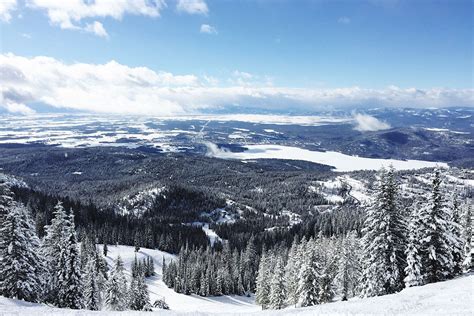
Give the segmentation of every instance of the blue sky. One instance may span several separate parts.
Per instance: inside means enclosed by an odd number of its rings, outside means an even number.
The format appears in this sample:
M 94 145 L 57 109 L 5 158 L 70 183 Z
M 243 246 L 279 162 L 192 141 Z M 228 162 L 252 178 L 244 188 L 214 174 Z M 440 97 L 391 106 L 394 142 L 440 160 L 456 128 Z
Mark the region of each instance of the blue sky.
M 243 1 L 217 0 L 183 0 L 184 7 L 179 7 L 178 0 L 154 1 L 134 0 L 136 4 L 143 1 L 144 5 L 154 4 L 147 13 L 138 13 L 127 7 L 118 14 L 105 6 L 111 0 L 90 0 L 89 4 L 106 3 L 101 12 L 83 13 L 80 4 L 66 8 L 56 7 L 59 1 L 35 0 L 2 0 L 14 3 L 8 11 L 4 8 L 1 29 L 1 52 L 30 59 L 40 56 L 47 56 L 67 66 L 77 63 L 101 65 L 113 61 L 128 67 L 145 67 L 155 72 L 167 72 L 174 76 L 191 75 L 198 77 L 201 84 L 223 87 L 247 86 L 282 87 L 289 89 L 336 89 L 352 87 L 381 91 L 392 86 L 402 89 L 473 89 L 473 1 L 384 0 L 358 1 L 249 0 Z M 97 23 L 102 27 L 98 31 L 86 31 L 87 24 Z M 59 102 L 52 102 L 54 106 L 60 106 Z M 69 0 L 73 3 L 82 0 Z

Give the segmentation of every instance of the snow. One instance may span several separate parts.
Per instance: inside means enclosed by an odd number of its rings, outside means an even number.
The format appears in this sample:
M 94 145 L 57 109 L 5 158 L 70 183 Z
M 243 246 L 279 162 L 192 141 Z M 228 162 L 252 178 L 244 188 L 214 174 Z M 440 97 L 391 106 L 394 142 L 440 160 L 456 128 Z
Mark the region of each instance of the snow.
M 208 223 L 198 222 L 194 222 L 190 224 L 193 226 L 200 227 L 209 239 L 211 246 L 213 246 L 216 241 L 218 241 L 222 242 L 222 240 L 217 234 L 215 231 L 209 228 L 209 224 Z
M 248 149 L 243 152 L 232 152 L 220 149 L 208 143 L 208 155 L 216 158 L 245 160 L 260 159 L 279 159 L 300 160 L 323 164 L 335 167 L 337 172 L 342 172 L 360 170 L 376 170 L 391 165 L 397 170 L 405 170 L 435 167 L 449 168 L 446 163 L 415 160 L 406 160 L 406 161 L 391 159 L 381 159 L 367 158 L 347 155 L 342 153 L 331 151 L 322 152 L 309 150 L 296 147 L 277 145 L 248 145 L 244 147 Z
M 150 294 L 150 300 L 152 303 L 159 298 L 164 298 L 171 310 L 181 312 L 188 312 L 197 311 L 209 313 L 213 312 L 217 313 L 221 311 L 226 310 L 232 306 L 238 306 L 240 312 L 248 312 L 257 310 L 260 308 L 253 304 L 253 299 L 245 297 L 235 296 L 207 297 L 203 297 L 196 295 L 186 295 L 177 293 L 167 287 L 162 281 L 162 259 L 165 258 L 168 263 L 177 257 L 163 251 L 141 248 L 137 255 L 137 259 L 145 258 L 147 255 L 152 257 L 154 261 L 156 276 L 147 279 L 147 283 Z M 134 247 L 130 246 L 108 246 L 108 255 L 106 259 L 110 265 L 113 264 L 113 260 L 120 254 L 128 274 L 130 277 L 131 265 L 135 257 Z M 102 246 L 98 247 L 102 250 Z
M 253 305 L 251 299 L 244 297 L 225 296 L 208 298 L 178 294 L 169 289 L 162 289 L 160 281 L 148 281 L 151 296 L 163 294 L 170 305 L 171 311 L 160 311 L 159 315 L 250 315 L 259 316 L 282 315 L 314 316 L 321 315 L 347 316 L 355 315 L 474 315 L 474 274 L 457 278 L 453 280 L 409 288 L 395 294 L 364 299 L 355 298 L 345 302 L 337 302 L 304 308 L 289 308 L 277 311 L 273 310 L 259 311 L 260 307 Z M 0 296 L 0 315 L 37 316 L 62 315 L 68 316 L 73 315 L 97 315 L 101 316 L 118 315 L 154 315 L 154 313 L 138 312 L 104 312 L 78 311 L 53 308 L 42 305 L 4 298 Z M 111 252 L 115 252 L 114 248 L 126 256 L 129 264 L 133 258 L 133 247 L 118 246 L 120 247 L 110 247 Z M 153 254 L 163 253 L 155 250 L 145 250 Z M 161 270 L 161 261 L 155 258 L 155 262 L 159 261 Z M 156 282 L 157 286 L 149 285 Z

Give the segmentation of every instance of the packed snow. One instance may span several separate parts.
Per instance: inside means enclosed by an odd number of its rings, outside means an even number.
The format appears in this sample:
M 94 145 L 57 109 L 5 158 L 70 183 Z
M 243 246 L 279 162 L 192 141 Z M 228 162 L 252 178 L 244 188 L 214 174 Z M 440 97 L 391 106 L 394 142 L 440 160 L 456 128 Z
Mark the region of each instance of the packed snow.
M 222 150 L 208 143 L 208 155 L 213 157 L 225 159 L 250 160 L 259 159 L 279 159 L 300 160 L 327 165 L 335 167 L 337 172 L 343 172 L 359 170 L 375 170 L 392 165 L 397 170 L 406 170 L 436 167 L 449 168 L 446 163 L 415 160 L 375 159 L 348 155 L 342 153 L 331 151 L 322 152 L 294 147 L 278 145 L 246 145 L 247 150 L 243 152 L 233 152 Z

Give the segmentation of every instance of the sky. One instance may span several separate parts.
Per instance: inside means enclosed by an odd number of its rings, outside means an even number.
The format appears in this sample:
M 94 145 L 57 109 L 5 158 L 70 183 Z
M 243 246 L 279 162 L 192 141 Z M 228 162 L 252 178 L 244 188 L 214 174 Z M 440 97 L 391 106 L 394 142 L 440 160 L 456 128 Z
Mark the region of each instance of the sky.
M 29 114 L 42 110 L 71 110 L 101 112 L 173 115 L 232 109 L 238 111 L 316 111 L 324 108 L 379 107 L 391 106 L 420 107 L 474 106 L 473 73 L 473 2 L 458 0 L 372 0 L 368 1 L 286 0 L 0 0 L 0 107 L 9 113 Z

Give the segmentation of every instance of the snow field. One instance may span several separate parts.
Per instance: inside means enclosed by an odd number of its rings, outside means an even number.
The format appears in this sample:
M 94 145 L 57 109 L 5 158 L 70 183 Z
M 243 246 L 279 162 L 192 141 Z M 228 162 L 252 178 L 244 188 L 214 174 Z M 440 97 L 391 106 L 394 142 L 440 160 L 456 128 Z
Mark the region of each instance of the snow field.
M 343 172 L 361 170 L 377 170 L 383 167 L 388 167 L 391 165 L 397 170 L 403 170 L 418 169 L 432 167 L 436 167 L 449 168 L 446 163 L 415 160 L 378 159 L 361 157 L 348 155 L 337 152 L 331 151 L 322 152 L 309 150 L 295 147 L 276 145 L 246 145 L 247 150 L 243 152 L 233 152 L 217 149 L 211 146 L 208 151 L 208 155 L 213 157 L 225 159 L 250 160 L 259 159 L 279 159 L 300 160 L 327 165 L 335 167 L 337 172 Z

